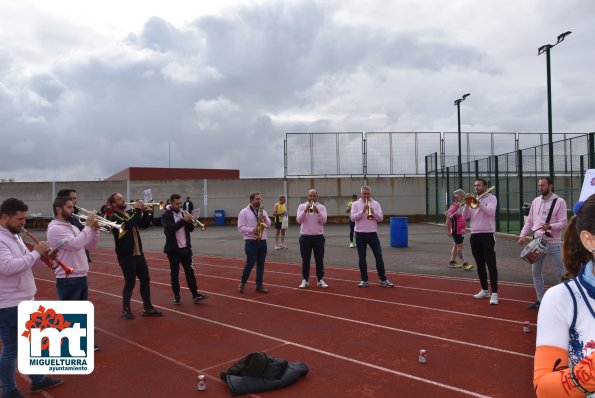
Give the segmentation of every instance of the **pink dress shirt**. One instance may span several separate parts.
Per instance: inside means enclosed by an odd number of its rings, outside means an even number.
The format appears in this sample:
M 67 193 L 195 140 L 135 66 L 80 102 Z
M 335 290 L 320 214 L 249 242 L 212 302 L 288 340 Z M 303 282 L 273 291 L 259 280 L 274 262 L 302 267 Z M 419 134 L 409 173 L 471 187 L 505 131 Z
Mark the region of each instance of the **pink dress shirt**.
M 255 238 L 254 230 L 257 226 L 257 215 L 256 211 L 252 209 L 250 205 L 249 205 L 240 211 L 238 218 L 238 229 L 243 236 L 243 240 L 254 240 Z M 267 210 L 263 210 L 264 219 L 267 227 L 271 227 L 271 221 L 266 211 Z M 267 232 L 265 227 L 261 240 L 267 240 Z
M 323 227 L 327 220 L 327 211 L 325 207 L 319 203 L 315 204 L 318 210 L 318 213 L 309 214 L 310 202 L 305 202 L 307 203 L 300 204 L 297 210 L 297 215 L 296 220 L 300 225 L 300 233 L 303 235 L 324 235 L 324 227 Z
M 380 203 L 372 199 L 369 199 L 369 205 L 372 209 L 373 220 L 367 220 L 367 212 L 364 210 L 365 206 L 365 201 L 361 198 L 352 203 L 351 212 L 351 219 L 355 224 L 355 231 L 365 233 L 377 232 L 377 223 L 383 221 L 383 215 Z

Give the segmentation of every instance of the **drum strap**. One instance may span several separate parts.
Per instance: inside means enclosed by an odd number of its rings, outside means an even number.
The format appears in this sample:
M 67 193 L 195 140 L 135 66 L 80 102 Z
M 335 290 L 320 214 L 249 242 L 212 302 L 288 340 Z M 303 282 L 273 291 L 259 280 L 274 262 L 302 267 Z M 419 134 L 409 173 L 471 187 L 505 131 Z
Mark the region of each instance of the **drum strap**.
M 558 198 L 555 198 L 552 202 L 552 204 L 549 210 L 549 212 L 545 222 L 545 224 L 549 224 L 549 222 L 553 213 L 554 207 L 555 209 L 556 202 Z M 552 237 L 551 233 L 548 231 L 547 231 L 543 234 L 546 235 L 548 237 Z

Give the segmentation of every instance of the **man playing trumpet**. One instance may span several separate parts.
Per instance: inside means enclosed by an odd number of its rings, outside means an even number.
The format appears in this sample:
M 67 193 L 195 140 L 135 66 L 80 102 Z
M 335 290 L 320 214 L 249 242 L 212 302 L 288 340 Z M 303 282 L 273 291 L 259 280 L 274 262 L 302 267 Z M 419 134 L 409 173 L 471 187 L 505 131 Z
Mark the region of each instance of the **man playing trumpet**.
M 122 232 L 112 228 L 115 244 L 115 249 L 119 264 L 122 270 L 125 282 L 123 289 L 123 306 L 122 317 L 129 320 L 136 319 L 130 308 L 131 299 L 137 276 L 140 282 L 140 292 L 143 303 L 143 309 L 142 316 L 162 316 L 161 312 L 156 310 L 151 303 L 150 290 L 150 279 L 148 266 L 142 250 L 142 243 L 138 227 L 146 227 L 150 220 L 142 213 L 145 206 L 144 201 L 136 201 L 131 211 L 126 211 L 127 204 L 120 193 L 113 193 L 107 199 L 113 210 L 110 220 L 122 225 Z
M 68 276 L 61 267 L 55 267 L 57 295 L 60 300 L 88 300 L 88 276 L 89 264 L 86 252 L 94 248 L 99 239 L 100 231 L 94 214 L 87 215 L 82 231 L 70 221 L 74 217 L 74 201 L 68 197 L 58 197 L 54 200 L 53 207 L 55 218 L 48 224 L 47 238 L 51 247 L 60 247 L 57 253 L 58 258 L 64 263 L 68 265 L 76 266 L 75 270 Z M 101 346 L 95 345 L 94 350 L 99 350 Z
M 314 253 L 315 263 L 316 264 L 317 286 L 323 288 L 329 288 L 323 279 L 324 275 L 324 267 L 323 263 L 325 246 L 324 225 L 327 220 L 327 209 L 321 204 L 317 203 L 318 195 L 316 189 L 310 189 L 308 195 L 308 202 L 300 204 L 297 211 L 296 221 L 301 224 L 300 231 L 301 235 L 299 239 L 301 258 L 302 256 L 302 281 L 298 288 L 303 289 L 309 286 L 310 263 L 312 251 Z
M 360 199 L 352 203 L 351 212 L 351 220 L 355 222 L 355 238 L 359 261 L 361 280 L 358 286 L 362 288 L 368 287 L 368 277 L 366 257 L 367 246 L 369 245 L 375 257 L 380 286 L 393 288 L 394 284 L 389 281 L 386 277 L 381 247 L 377 232 L 377 223 L 383 221 L 383 213 L 379 202 L 371 199 L 371 189 L 368 185 L 360 188 Z
M 181 263 L 184 270 L 188 287 L 192 295 L 193 302 L 197 303 L 206 299 L 208 296 L 198 292 L 196 278 L 194 272 L 193 259 L 190 232 L 194 231 L 193 215 L 187 211 L 181 211 L 182 203 L 180 194 L 172 194 L 170 198 L 170 208 L 162 215 L 161 220 L 166 238 L 164 251 L 167 255 L 170 265 L 171 285 L 174 297 L 174 304 L 179 305 L 181 302 L 179 276 L 179 267 Z

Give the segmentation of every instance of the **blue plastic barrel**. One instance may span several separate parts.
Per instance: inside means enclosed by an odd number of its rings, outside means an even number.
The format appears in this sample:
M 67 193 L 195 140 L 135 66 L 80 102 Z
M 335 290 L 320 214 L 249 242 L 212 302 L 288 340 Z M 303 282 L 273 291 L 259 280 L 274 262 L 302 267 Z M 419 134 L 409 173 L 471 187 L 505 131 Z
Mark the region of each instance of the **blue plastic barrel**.
M 223 226 L 225 223 L 225 214 L 224 210 L 215 210 L 214 215 L 215 225 L 218 226 Z
M 400 248 L 408 246 L 408 221 L 407 217 L 390 217 L 390 237 L 391 247 Z

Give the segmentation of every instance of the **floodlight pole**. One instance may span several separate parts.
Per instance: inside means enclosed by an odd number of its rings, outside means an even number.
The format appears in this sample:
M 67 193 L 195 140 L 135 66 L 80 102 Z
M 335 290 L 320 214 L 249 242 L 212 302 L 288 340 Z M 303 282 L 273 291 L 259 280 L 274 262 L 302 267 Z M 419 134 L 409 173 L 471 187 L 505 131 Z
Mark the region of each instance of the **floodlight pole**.
M 548 115 L 548 146 L 549 168 L 549 176 L 553 183 L 554 179 L 554 157 L 553 138 L 552 115 L 551 83 L 551 75 L 550 52 L 551 48 L 552 48 L 563 41 L 565 37 L 572 32 L 568 31 L 558 36 L 557 41 L 554 45 L 548 44 L 542 46 L 538 48 L 538 56 L 546 52 L 547 83 L 547 93 Z
M 454 104 L 457 108 L 457 115 L 458 137 L 458 178 L 459 180 L 458 189 L 462 189 L 463 187 L 462 159 L 462 155 L 461 132 L 461 128 L 460 107 L 460 103 L 466 99 L 470 95 L 469 93 L 464 95 L 460 98 L 454 101 Z

